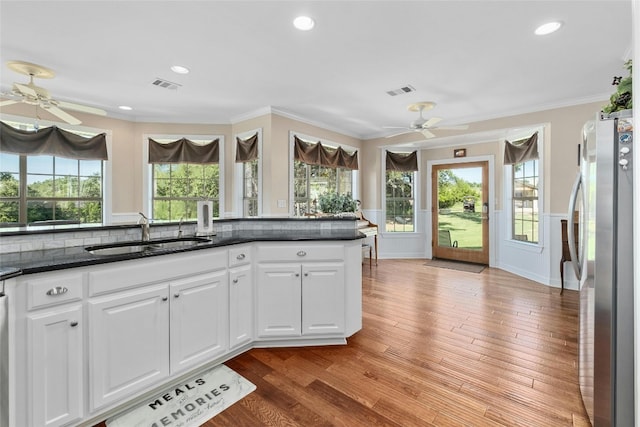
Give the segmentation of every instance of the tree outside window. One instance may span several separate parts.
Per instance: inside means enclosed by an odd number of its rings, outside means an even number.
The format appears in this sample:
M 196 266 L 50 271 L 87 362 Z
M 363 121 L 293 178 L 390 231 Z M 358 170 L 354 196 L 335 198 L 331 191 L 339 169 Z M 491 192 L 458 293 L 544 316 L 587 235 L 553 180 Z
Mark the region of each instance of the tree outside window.
M 525 162 L 514 164 L 512 168 L 513 172 L 512 183 L 513 192 L 512 197 L 512 206 L 513 214 L 512 231 L 514 240 L 527 241 L 533 243 L 538 243 L 539 215 L 538 184 L 539 179 L 538 160 L 529 160 Z
M 242 163 L 243 173 L 243 216 L 258 216 L 258 181 L 259 177 L 258 172 L 258 159 Z
M 353 181 L 353 171 L 348 169 L 340 168 L 331 168 L 318 165 L 311 165 L 298 161 L 294 161 L 294 207 L 296 216 L 303 216 L 306 214 L 315 214 L 319 212 L 318 200 L 321 195 L 327 193 L 333 193 L 341 195 L 352 195 Z
M 415 172 L 411 171 L 398 171 L 386 170 L 386 212 L 385 231 L 390 232 L 414 232 L 414 192 Z

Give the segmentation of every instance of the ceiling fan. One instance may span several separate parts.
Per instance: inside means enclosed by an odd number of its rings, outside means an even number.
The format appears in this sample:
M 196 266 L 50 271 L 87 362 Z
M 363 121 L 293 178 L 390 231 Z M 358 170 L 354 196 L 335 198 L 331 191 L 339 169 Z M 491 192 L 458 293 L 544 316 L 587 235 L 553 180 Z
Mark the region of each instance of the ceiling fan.
M 42 108 L 66 122 L 73 125 L 81 124 L 80 120 L 63 110 L 70 110 L 99 115 L 106 115 L 105 110 L 87 106 L 53 99 L 47 90 L 34 84 L 34 78 L 52 79 L 56 73 L 52 70 L 42 66 L 22 61 L 8 61 L 7 67 L 16 72 L 30 76 L 30 83 L 23 84 L 14 82 L 12 88 L 11 92 L 7 92 L 0 93 L 2 97 L 11 98 L 8 100 L 0 102 L 0 107 L 22 102 L 31 105 Z
M 436 105 L 434 102 L 425 101 L 427 102 L 420 102 L 411 104 L 406 108 L 410 111 L 415 112 L 419 112 L 420 117 L 410 123 L 409 127 L 398 127 L 386 126 L 385 129 L 404 129 L 403 131 L 386 136 L 388 138 L 412 132 L 421 132 L 426 139 L 437 136 L 431 132 L 430 129 L 439 129 L 462 130 L 467 129 L 469 125 L 439 127 L 434 126 L 442 120 L 442 118 L 434 117 L 427 119 L 423 118 L 423 111 L 431 109 Z

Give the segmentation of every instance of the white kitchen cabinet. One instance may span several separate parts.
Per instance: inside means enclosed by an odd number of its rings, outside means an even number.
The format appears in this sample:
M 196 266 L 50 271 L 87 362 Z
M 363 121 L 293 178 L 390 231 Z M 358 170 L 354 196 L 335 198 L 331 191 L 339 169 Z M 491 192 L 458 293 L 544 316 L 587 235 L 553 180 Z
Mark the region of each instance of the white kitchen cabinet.
M 29 425 L 48 427 L 61 426 L 80 419 L 83 414 L 84 395 L 83 376 L 83 320 L 81 304 L 70 304 L 50 310 L 41 310 L 27 316 L 27 338 L 30 351 L 28 362 L 27 377 L 30 381 L 29 388 L 32 402 L 38 402 L 28 406 Z
M 92 411 L 144 388 L 168 376 L 169 372 L 169 316 L 168 285 L 165 283 L 88 300 L 89 332 L 89 366 L 91 394 L 90 406 Z
M 295 337 L 301 335 L 301 295 L 302 291 L 300 278 L 301 270 L 300 264 L 259 264 L 257 268 L 257 333 L 258 337 Z
M 253 340 L 254 334 L 254 324 L 253 269 L 251 264 L 229 269 L 229 348 L 232 350 L 244 344 L 248 344 Z
M 257 336 L 263 338 L 311 336 L 315 335 L 338 336 L 345 332 L 345 285 L 344 246 L 337 244 L 290 244 L 260 244 L 257 249 L 257 281 L 256 285 L 257 321 Z
M 170 282 L 170 348 L 171 374 L 178 372 L 221 355 L 228 350 L 228 276 L 226 269 Z

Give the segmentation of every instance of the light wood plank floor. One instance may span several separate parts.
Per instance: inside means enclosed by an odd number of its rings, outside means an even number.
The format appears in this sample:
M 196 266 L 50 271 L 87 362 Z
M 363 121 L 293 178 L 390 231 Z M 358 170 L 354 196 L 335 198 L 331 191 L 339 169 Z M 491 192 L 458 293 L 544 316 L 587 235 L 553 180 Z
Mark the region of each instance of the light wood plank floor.
M 363 329 L 348 340 L 347 346 L 279 349 L 254 349 L 226 363 L 257 386 L 257 390 L 208 422 L 203 426 L 550 426 L 590 426 L 581 401 L 577 381 L 577 348 L 578 292 L 566 290 L 561 297 L 559 291 L 496 269 L 486 269 L 481 273 L 469 273 L 424 266 L 424 260 L 380 260 L 378 267 L 363 266 Z

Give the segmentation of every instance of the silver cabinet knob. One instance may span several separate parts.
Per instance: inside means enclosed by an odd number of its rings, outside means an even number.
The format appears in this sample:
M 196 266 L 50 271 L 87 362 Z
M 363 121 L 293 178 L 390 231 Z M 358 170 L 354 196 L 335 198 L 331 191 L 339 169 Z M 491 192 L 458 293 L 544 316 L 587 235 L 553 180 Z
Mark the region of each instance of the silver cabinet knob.
M 307 277 L 308 277 L 309 273 L 304 273 L 304 276 Z
M 175 293 L 174 296 L 174 298 L 179 298 L 180 294 L 179 293 Z
M 235 284 L 237 284 L 239 280 L 236 278 L 235 280 L 234 278 L 232 282 Z
M 304 257 L 302 256 L 306 256 L 307 253 L 304 251 L 302 250 L 297 252 L 297 256 Z
M 70 324 L 71 327 L 76 327 L 78 324 L 78 322 L 76 321 L 71 321 Z
M 246 254 L 242 253 L 236 256 L 238 257 L 235 257 L 239 260 L 244 260 L 246 256 L 244 255 Z
M 162 301 L 167 301 L 168 299 L 168 297 L 164 297 L 163 296 Z
M 295 273 L 295 277 L 299 277 L 301 275 L 299 273 Z
M 59 295 L 64 294 L 68 292 L 68 288 L 67 288 L 63 286 L 56 286 L 56 287 L 49 289 L 46 293 L 46 295 L 51 296 Z

